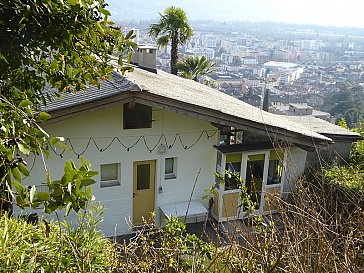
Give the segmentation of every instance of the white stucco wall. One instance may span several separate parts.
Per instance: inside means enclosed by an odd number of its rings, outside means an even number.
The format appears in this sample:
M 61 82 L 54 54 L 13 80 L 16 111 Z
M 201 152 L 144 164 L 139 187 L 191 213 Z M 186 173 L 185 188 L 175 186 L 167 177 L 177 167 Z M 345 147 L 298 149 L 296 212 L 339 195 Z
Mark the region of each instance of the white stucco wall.
M 295 187 L 295 183 L 298 177 L 304 173 L 305 167 L 305 163 L 307 155 L 307 151 L 297 147 L 291 146 L 286 149 L 285 158 L 285 181 L 283 185 L 282 192 L 282 196 L 284 197 L 288 192 L 292 191 Z
M 128 221 L 132 222 L 133 190 L 133 161 L 156 160 L 155 195 L 155 208 L 157 224 L 160 224 L 159 206 L 167 204 L 172 204 L 189 200 L 197 174 L 201 170 L 191 199 L 201 201 L 207 208 L 207 200 L 201 200 L 214 181 L 214 175 L 216 160 L 216 149 L 212 147 L 217 143 L 218 135 L 215 128 L 208 122 L 159 109 L 153 109 L 153 128 L 123 130 L 123 111 L 122 104 L 113 107 L 85 114 L 44 126 L 45 130 L 52 136 L 62 136 L 71 140 L 76 153 L 81 153 L 86 147 L 91 136 L 100 148 L 105 148 L 111 141 L 113 137 L 117 137 L 127 146 L 131 146 L 143 135 L 150 149 L 154 147 L 162 134 L 166 135 L 168 144 L 172 144 L 178 132 L 185 146 L 189 146 L 197 141 L 196 145 L 189 149 L 185 149 L 177 139 L 175 145 L 163 154 L 158 153 L 157 149 L 151 152 L 147 149 L 143 140 L 139 141 L 137 145 L 128 151 L 116 140 L 107 150 L 100 152 L 91 141 L 83 156 L 92 163 L 92 169 L 100 171 L 100 164 L 119 163 L 120 167 L 121 186 L 100 188 L 100 175 L 95 177 L 97 183 L 92 186 L 93 192 L 97 200 L 104 205 L 104 220 L 99 226 L 106 236 L 120 235 L 129 231 Z M 283 186 L 283 192 L 288 192 L 295 180 L 304 171 L 307 152 L 297 147 L 292 147 L 287 151 L 285 182 Z M 65 160 L 72 159 L 77 162 L 79 161 L 76 155 L 70 151 L 66 151 L 62 158 L 52 153 L 52 157 L 47 162 L 53 181 L 62 177 Z M 31 177 L 24 179 L 24 185 L 38 185 L 45 182 L 45 174 L 43 164 L 39 157 L 32 168 L 32 158 L 28 159 L 31 170 Z M 177 157 L 177 178 L 164 180 L 164 159 L 170 157 Z M 204 133 L 198 141 L 200 134 L 205 131 L 214 136 L 208 138 Z M 21 213 L 18 208 L 14 207 L 15 214 Z M 66 217 L 70 220 L 74 219 L 76 214 Z M 58 215 L 63 218 L 63 212 Z M 158 190 L 161 185 L 162 193 Z M 59 154 L 62 149 L 56 150 Z M 41 210 L 36 211 L 41 215 Z
M 335 142 L 334 144 L 330 144 L 326 149 L 322 149 L 318 148 L 317 150 L 308 153 L 307 157 L 306 168 L 316 168 L 332 164 L 334 160 L 340 164 L 345 164 L 349 159 L 350 151 L 352 146 L 352 142 L 343 142 L 334 140 Z
M 133 148 L 128 151 L 116 141 L 105 151 L 101 152 L 96 149 L 92 142 L 85 152 L 84 157 L 90 161 L 94 170 L 100 171 L 100 164 L 115 163 L 121 163 L 121 185 L 112 187 L 100 188 L 100 175 L 96 176 L 97 183 L 92 186 L 93 192 L 97 200 L 105 205 L 104 220 L 100 227 L 107 236 L 129 232 L 126 220 L 132 217 L 133 171 L 133 161 L 156 160 L 155 207 L 157 223 L 159 219 L 159 205 L 170 204 L 175 202 L 188 201 L 198 172 L 201 169 L 192 200 L 198 200 L 207 203 L 201 199 L 214 180 L 214 174 L 216 155 L 216 151 L 212 146 L 217 143 L 218 133 L 208 139 L 204 134 L 194 147 L 186 150 L 180 143 L 178 137 L 175 145 L 164 154 L 158 153 L 157 149 L 150 153 L 142 140 Z M 184 144 L 188 146 L 194 143 L 203 131 L 207 130 L 210 135 L 217 129 L 208 122 L 188 117 L 159 109 L 153 109 L 153 127 L 149 129 L 141 129 L 123 130 L 123 113 L 122 104 L 114 107 L 78 116 L 62 121 L 44 126 L 46 131 L 52 136 L 62 136 L 66 138 L 70 138 L 77 153 L 83 152 L 90 137 L 94 138 L 99 147 L 106 147 L 111 141 L 113 137 L 119 137 L 126 146 L 132 145 L 140 136 L 144 136 L 148 144 L 152 149 L 162 134 L 166 134 L 168 145 L 172 143 L 177 132 L 179 133 Z M 47 161 L 48 166 L 51 171 L 52 179 L 59 179 L 62 175 L 65 159 L 72 159 L 78 162 L 77 156 L 71 151 L 64 152 L 63 159 L 52 153 L 52 158 Z M 31 176 L 23 182 L 27 185 L 38 185 L 45 181 L 43 164 L 37 159 L 31 173 Z M 177 157 L 177 179 L 164 180 L 164 159 L 169 157 Z M 161 185 L 163 190 L 160 194 L 158 190 Z M 15 214 L 20 211 L 15 207 Z

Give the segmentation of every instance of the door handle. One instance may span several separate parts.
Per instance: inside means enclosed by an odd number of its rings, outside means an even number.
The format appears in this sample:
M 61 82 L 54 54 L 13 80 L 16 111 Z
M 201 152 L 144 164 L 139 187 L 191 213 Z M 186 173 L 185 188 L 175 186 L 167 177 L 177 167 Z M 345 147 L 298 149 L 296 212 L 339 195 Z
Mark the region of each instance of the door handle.
M 133 193 L 133 198 L 135 198 L 136 194 L 137 193 Z

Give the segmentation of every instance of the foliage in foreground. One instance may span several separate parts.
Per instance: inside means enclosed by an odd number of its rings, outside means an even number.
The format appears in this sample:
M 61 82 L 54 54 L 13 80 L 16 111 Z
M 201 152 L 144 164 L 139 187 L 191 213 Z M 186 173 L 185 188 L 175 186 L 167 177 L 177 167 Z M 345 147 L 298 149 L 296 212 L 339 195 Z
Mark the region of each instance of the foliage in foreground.
M 350 191 L 354 194 L 359 194 L 364 197 L 364 140 L 360 140 L 353 144 L 350 152 L 349 161 L 346 165 L 341 166 L 335 163 L 322 169 L 321 172 L 317 172 L 320 178 L 319 179 L 323 180 L 330 184 L 339 188 L 343 187 L 346 191 Z M 364 139 L 364 121 L 360 121 L 360 126 L 356 128 L 349 128 L 348 124 L 343 117 L 338 124 L 340 126 L 360 134 Z
M 362 169 L 354 165 L 342 166 L 334 165 L 321 170 L 323 171 L 320 174 L 321 179 L 325 180 L 327 183 L 337 187 L 338 190 L 343 189 L 354 194 L 360 194 L 364 197 L 364 173 Z
M 99 232 L 96 228 L 101 211 L 100 209 L 93 209 L 84 214 L 80 212 L 79 217 L 80 224 L 78 228 L 74 228 L 70 226 L 65 222 L 58 224 L 55 222 L 40 222 L 35 225 L 27 223 L 25 219 L 16 219 L 3 215 L 0 219 L 0 264 L 1 272 L 91 272 L 112 272 L 112 266 L 114 265 L 115 249 L 112 243 Z
M 337 184 L 329 183 L 318 174 L 309 179 L 297 181 L 297 190 L 291 194 L 287 201 L 277 199 L 280 209 L 279 214 L 262 217 L 250 216 L 242 222 L 230 221 L 223 227 L 212 222 L 211 226 L 216 236 L 202 232 L 201 237 L 187 233 L 185 225 L 174 218 L 163 228 L 147 225 L 136 233 L 130 241 L 119 244 L 113 244 L 99 233 L 95 227 L 98 222 L 98 211 L 91 210 L 86 216 L 81 215 L 80 220 L 81 224 L 80 228 L 72 229 L 64 221 L 61 225 L 41 223 L 35 226 L 26 223 L 22 220 L 10 219 L 4 216 L 0 220 L 0 267 L 8 272 L 63 272 L 262 272 L 364 272 L 364 201 L 361 195 Z
M 127 53 L 130 60 L 131 49 L 136 45 L 129 40 L 134 37 L 131 32 L 124 36 L 119 29 L 113 26 L 113 22 L 108 19 L 110 12 L 105 9 L 106 5 L 105 0 L 50 0 L 46 1 L 32 0 L 14 0 L 10 1 L 0 1 L 0 134 L 0 210 L 10 211 L 11 203 L 10 198 L 17 199 L 15 205 L 36 207 L 36 203 L 50 200 L 46 192 L 42 192 L 35 203 L 34 190 L 30 191 L 21 183 L 24 177 L 30 176 L 30 171 L 27 167 L 28 155 L 38 157 L 43 162 L 46 175 L 43 182 L 51 186 L 52 180 L 51 171 L 47 168 L 46 160 L 50 155 L 50 148 L 68 148 L 62 143 L 63 137 L 50 137 L 39 124 L 50 119 L 51 115 L 42 111 L 42 107 L 49 101 L 62 98 L 62 94 L 83 90 L 89 85 L 100 85 L 100 81 L 110 77 L 114 67 L 110 61 L 113 53 L 117 53 L 119 57 L 118 61 L 119 69 L 123 72 L 132 69 L 122 60 Z M 70 200 L 64 200 L 55 206 L 48 206 L 49 210 L 70 204 Z M 71 177 L 68 182 L 75 186 L 77 182 Z M 80 205 L 70 206 L 76 209 Z M 70 173 L 65 170 L 65 177 Z M 80 190 L 76 188 L 73 192 Z

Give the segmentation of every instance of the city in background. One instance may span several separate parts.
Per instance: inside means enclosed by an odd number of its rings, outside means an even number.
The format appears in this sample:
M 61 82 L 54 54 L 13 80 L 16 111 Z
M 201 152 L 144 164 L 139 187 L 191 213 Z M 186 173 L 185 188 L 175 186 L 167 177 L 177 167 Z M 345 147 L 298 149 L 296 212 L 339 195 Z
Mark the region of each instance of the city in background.
M 353 106 L 352 96 L 363 90 L 364 86 L 363 68 L 364 54 L 364 29 L 343 27 L 334 27 L 262 22 L 244 22 L 190 21 L 194 31 L 194 35 L 188 44 L 179 48 L 179 60 L 195 55 L 204 56 L 213 62 L 216 70 L 207 76 L 201 77 L 200 82 L 246 102 L 254 106 L 262 108 L 265 94 L 268 98 L 269 112 L 285 115 L 311 115 L 332 122 L 337 122 L 344 117 L 350 125 L 356 125 L 363 117 L 361 110 L 361 105 L 355 105 L 355 110 L 350 110 Z M 139 44 L 155 45 L 155 41 L 148 34 L 148 28 L 154 20 L 135 21 L 117 22 L 126 32 L 133 30 L 136 36 L 134 41 Z M 158 48 L 157 57 L 157 68 L 166 71 L 170 72 L 170 47 Z M 362 94 L 359 98 L 354 99 L 355 103 L 362 103 Z

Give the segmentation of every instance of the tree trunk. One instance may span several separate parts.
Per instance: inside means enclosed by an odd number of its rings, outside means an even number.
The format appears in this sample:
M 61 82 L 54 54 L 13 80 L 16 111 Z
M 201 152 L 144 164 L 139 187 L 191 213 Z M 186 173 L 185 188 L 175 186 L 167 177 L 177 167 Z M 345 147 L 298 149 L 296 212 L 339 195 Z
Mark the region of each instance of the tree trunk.
M 178 46 L 179 40 L 178 33 L 177 33 L 173 35 L 171 43 L 171 74 L 177 75 L 177 73 L 178 69 L 177 69 L 176 65 L 178 58 Z

